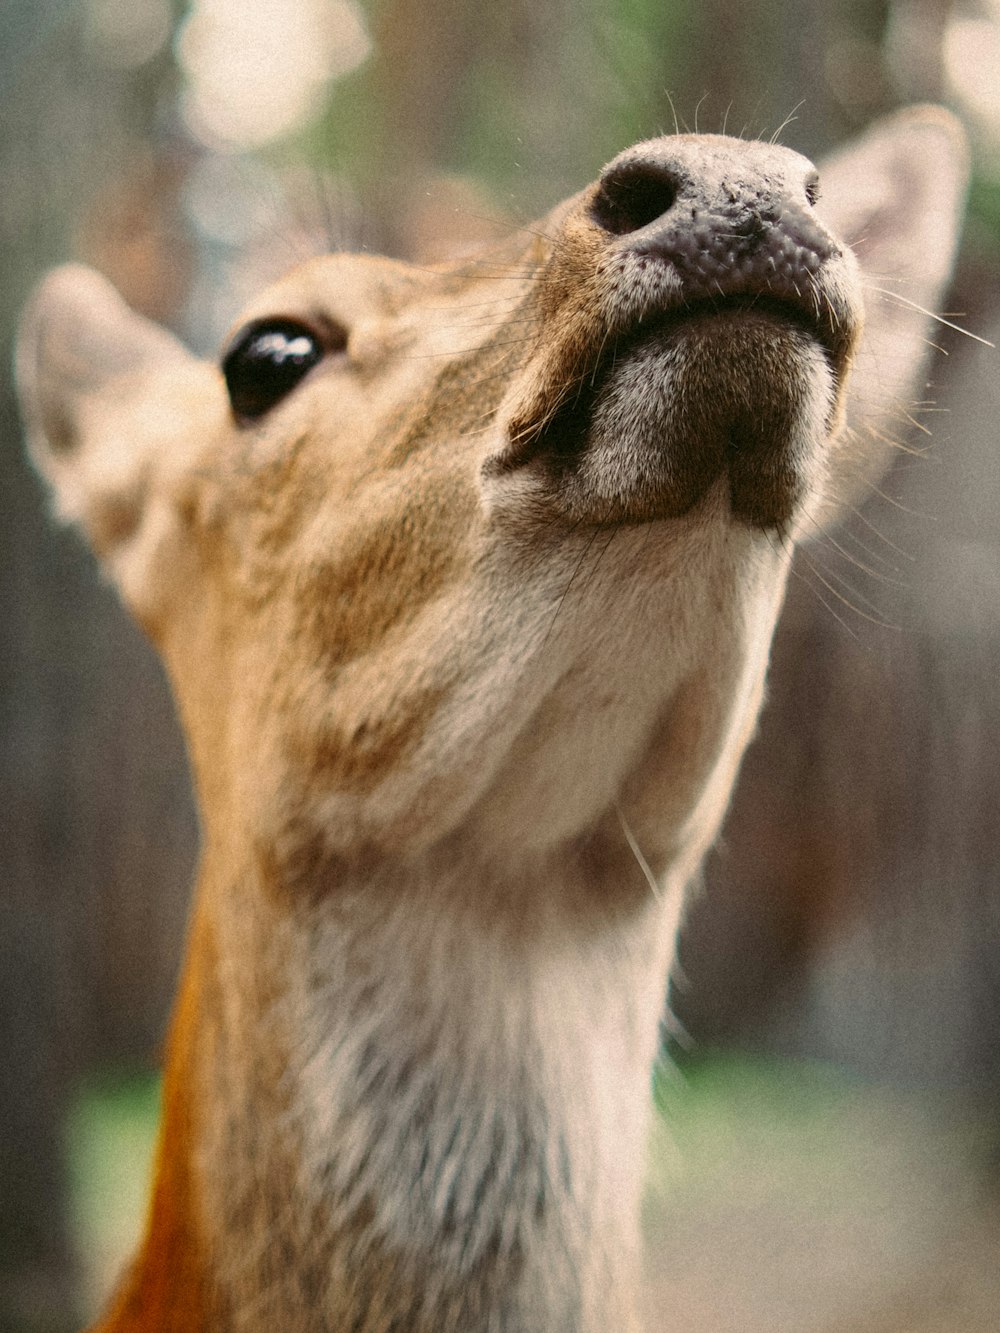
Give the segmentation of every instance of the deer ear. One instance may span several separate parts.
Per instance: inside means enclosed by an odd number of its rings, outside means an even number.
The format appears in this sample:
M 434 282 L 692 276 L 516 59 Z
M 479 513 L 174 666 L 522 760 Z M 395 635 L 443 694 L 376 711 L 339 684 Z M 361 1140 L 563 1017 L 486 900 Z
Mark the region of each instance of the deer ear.
M 844 449 L 853 457 L 837 463 L 838 490 L 833 504 L 841 510 L 863 498 L 868 488 L 891 460 L 891 441 L 901 437 L 917 404 L 926 397 L 921 379 L 932 334 L 933 314 L 939 310 L 952 272 L 968 179 L 968 152 L 964 133 L 957 119 L 940 107 L 914 107 L 886 118 L 820 166 L 822 195 L 816 209 L 837 235 L 851 245 L 862 270 L 866 310 L 865 329 L 850 381 Z
M 199 430 L 191 412 L 192 402 L 214 403 L 219 397 L 216 383 L 206 399 L 207 379 L 214 379 L 211 369 L 193 357 L 172 334 L 132 311 L 105 278 L 83 265 L 68 265 L 52 272 L 38 288 L 23 317 L 16 354 L 18 390 L 32 461 L 51 487 L 59 517 L 78 525 L 133 607 L 142 614 L 149 600 L 144 587 L 151 559 L 174 529 L 181 478 Z

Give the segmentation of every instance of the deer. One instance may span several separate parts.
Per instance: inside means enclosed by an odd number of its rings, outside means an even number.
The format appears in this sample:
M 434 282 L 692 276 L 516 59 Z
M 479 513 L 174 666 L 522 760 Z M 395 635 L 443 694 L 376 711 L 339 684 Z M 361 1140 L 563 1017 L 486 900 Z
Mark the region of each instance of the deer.
M 187 741 L 201 820 L 201 860 L 166 1057 L 161 1128 L 145 1237 L 96 1328 L 101 1333 L 313 1333 L 634 1333 L 643 1323 L 640 1200 L 666 984 L 682 909 L 718 829 L 763 700 L 768 653 L 795 550 L 856 505 L 885 469 L 923 365 L 927 327 L 952 265 L 967 170 L 963 134 L 947 111 L 923 106 L 888 117 L 817 170 L 779 144 L 684 132 L 635 144 L 537 224 L 461 260 L 423 266 L 347 252 L 310 258 L 249 304 L 214 364 L 129 307 L 102 276 L 78 263 L 51 272 L 24 316 L 16 364 L 29 449 L 63 521 L 75 524 L 164 660 Z

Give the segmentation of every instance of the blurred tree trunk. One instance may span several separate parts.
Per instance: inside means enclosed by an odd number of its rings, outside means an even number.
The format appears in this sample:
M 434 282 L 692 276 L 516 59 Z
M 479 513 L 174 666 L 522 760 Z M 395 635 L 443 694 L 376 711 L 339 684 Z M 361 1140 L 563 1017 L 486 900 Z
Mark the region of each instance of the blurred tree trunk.
M 69 924 L 61 894 L 66 874 L 58 832 L 35 802 L 39 783 L 56 776 L 45 771 L 39 672 L 23 661 L 24 643 L 38 640 L 41 628 L 33 612 L 38 589 L 36 577 L 40 567 L 38 528 L 24 518 L 37 496 L 24 471 L 13 466 L 8 454 L 20 431 L 9 392 L 0 413 L 4 512 L 0 524 L 0 621 L 4 626 L 0 663 L 0 729 L 4 738 L 0 761 L 0 806 L 3 828 L 4 883 L 0 912 L 0 1136 L 0 1328 L 30 1333 L 73 1326 L 71 1260 L 65 1219 L 66 1187 L 62 1124 L 81 1035 L 80 1012 L 72 984 L 76 962 L 67 965 Z
M 855 643 L 807 588 L 795 586 L 776 646 L 772 698 L 727 826 L 725 854 L 709 861 L 709 893 L 695 909 L 683 947 L 693 987 L 678 1002 L 696 1036 L 864 1061 L 891 1047 L 913 1069 L 932 1057 L 957 1080 L 996 1070 L 998 1013 L 994 841 L 996 708 L 994 613 L 960 636 L 935 625 L 901 640 L 863 627 Z M 2 684 L 0 779 L 5 881 L 0 898 L 0 1156 L 0 1329 L 27 1330 L 29 1307 L 55 1331 L 71 1322 L 43 1312 L 65 1302 L 69 1270 L 61 1131 L 64 1107 L 79 1073 L 102 1061 L 150 1058 L 162 1030 L 180 942 L 196 834 L 182 752 L 160 669 L 72 536 L 52 536 L 40 490 L 23 461 L 8 381 L 0 387 L 0 669 Z M 414 201 L 445 199 L 438 226 L 454 227 L 442 175 L 473 175 L 487 183 L 483 210 L 527 222 L 594 177 L 604 161 L 636 139 L 682 126 L 770 135 L 794 112 L 783 141 L 817 154 L 903 96 L 935 96 L 941 85 L 939 41 L 949 0 L 786 0 L 740 5 L 727 0 L 547 0 L 482 6 L 467 0 L 383 0 L 375 8 L 376 59 L 354 84 L 352 135 L 334 135 L 343 102 L 333 95 L 327 138 L 346 149 L 335 167 L 358 178 L 377 247 L 404 252 L 412 246 Z M 82 58 L 76 2 L 11 0 L 0 57 L 0 95 L 4 100 L 0 327 L 7 366 L 15 312 L 44 265 L 86 249 L 148 312 L 169 316 L 185 279 L 183 255 L 152 215 L 180 186 L 149 145 L 164 70 L 95 70 Z M 967 284 L 973 296 L 996 301 L 995 261 Z M 968 439 L 993 439 L 996 405 L 969 426 Z M 995 536 L 971 542 L 995 574 Z M 987 451 L 970 498 L 989 494 Z M 99 192 L 100 228 L 79 226 Z M 939 1041 L 921 1045 L 921 1029 L 935 1017 Z M 956 603 L 955 590 L 937 588 L 937 611 Z M 918 986 L 904 975 L 908 956 L 922 963 Z M 989 375 L 962 391 L 981 400 Z M 890 67 L 881 57 L 889 17 Z M 897 535 L 914 545 L 912 518 Z M 135 234 L 150 226 L 138 256 Z
M 100 1064 L 155 1059 L 175 976 L 195 833 L 183 757 L 162 676 L 150 650 L 120 610 L 75 535 L 54 533 L 42 488 L 27 466 L 8 371 L 0 388 L 0 802 L 4 881 L 0 899 L 0 1263 L 0 1328 L 7 1333 L 55 1333 L 78 1326 L 67 1215 L 65 1112 L 81 1078 Z M 89 66 L 82 46 L 79 7 L 26 2 L 9 6 L 11 40 L 0 52 L 0 85 L 6 107 L 0 153 L 5 188 L 0 255 L 2 364 L 10 367 L 17 311 L 45 265 L 74 255 L 76 227 L 103 182 L 124 170 L 163 71 L 145 70 L 149 83 Z M 115 249 L 134 252 L 137 230 L 134 215 Z

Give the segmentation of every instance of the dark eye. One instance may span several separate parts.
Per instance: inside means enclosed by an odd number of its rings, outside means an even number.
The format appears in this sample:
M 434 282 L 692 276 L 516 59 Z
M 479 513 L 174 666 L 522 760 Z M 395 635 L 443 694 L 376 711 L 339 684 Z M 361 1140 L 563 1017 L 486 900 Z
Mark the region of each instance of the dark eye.
M 805 191 L 807 199 L 810 205 L 815 205 L 818 201 L 821 195 L 820 180 L 817 173 L 812 173 L 805 182 Z
M 260 418 L 284 398 L 329 351 L 343 349 L 345 339 L 334 340 L 334 347 L 322 340 L 315 331 L 296 321 L 288 319 L 269 319 L 252 323 L 239 333 L 222 360 L 222 368 L 234 414 L 240 420 L 254 420 Z

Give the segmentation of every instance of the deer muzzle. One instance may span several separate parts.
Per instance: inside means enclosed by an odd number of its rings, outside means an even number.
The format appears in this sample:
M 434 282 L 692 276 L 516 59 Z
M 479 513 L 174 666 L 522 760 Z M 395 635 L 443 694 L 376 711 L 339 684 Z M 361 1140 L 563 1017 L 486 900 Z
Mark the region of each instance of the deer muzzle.
M 861 305 L 854 259 L 812 212 L 820 184 L 809 161 L 786 149 L 711 136 L 681 136 L 640 144 L 623 154 L 562 214 L 540 285 L 541 330 L 538 349 L 507 419 L 506 446 L 487 463 L 493 475 L 523 469 L 558 489 L 560 504 L 576 522 L 641 522 L 687 515 L 709 497 L 725 490 L 733 519 L 761 529 L 788 530 L 821 476 L 823 451 L 839 428 L 844 385 L 861 326 Z

